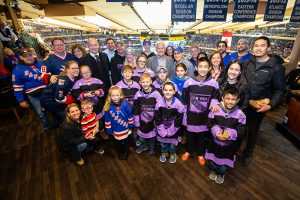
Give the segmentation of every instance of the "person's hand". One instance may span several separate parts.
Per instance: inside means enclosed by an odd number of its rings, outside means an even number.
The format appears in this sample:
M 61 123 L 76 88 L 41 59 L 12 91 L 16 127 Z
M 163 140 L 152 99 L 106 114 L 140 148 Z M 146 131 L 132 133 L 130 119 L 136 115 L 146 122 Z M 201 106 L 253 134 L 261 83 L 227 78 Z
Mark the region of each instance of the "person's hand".
M 53 75 L 50 77 L 50 81 L 53 85 L 54 84 L 57 82 L 57 75 Z
M 267 104 L 264 104 L 264 106 L 263 104 L 261 108 L 256 111 L 262 113 L 269 111 L 271 108 L 271 106 Z
M 218 130 L 220 131 L 217 131 L 216 135 L 217 139 L 222 140 L 223 138 L 222 132 L 223 134 L 222 130 Z
M 28 105 L 27 101 L 24 101 L 19 103 L 20 107 L 24 108 L 28 108 L 29 107 L 29 103 Z
M 214 106 L 213 104 L 212 111 L 214 114 L 218 113 L 220 108 L 219 105 L 215 104 Z
M 94 93 L 93 95 L 91 91 L 90 92 L 84 93 L 84 97 L 94 97 Z
M 97 90 L 93 93 L 97 96 L 101 94 L 101 91 L 99 90 Z

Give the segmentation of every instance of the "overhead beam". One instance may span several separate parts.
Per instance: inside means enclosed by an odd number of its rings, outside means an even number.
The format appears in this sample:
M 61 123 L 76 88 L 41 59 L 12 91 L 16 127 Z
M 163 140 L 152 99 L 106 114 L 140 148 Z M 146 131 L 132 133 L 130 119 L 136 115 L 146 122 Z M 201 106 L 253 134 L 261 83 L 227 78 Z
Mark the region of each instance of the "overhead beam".
M 133 11 L 142 22 L 148 29 L 154 33 L 156 31 L 154 30 L 150 27 L 148 25 L 139 14 L 135 8 L 134 7 L 132 3 L 128 4 L 128 5 Z

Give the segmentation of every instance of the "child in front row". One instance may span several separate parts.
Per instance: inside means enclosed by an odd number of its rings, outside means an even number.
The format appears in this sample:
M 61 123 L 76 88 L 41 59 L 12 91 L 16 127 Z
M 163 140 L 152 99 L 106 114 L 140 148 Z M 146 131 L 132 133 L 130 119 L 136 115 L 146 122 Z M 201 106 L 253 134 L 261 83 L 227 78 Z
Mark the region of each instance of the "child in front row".
M 134 119 L 135 127 L 137 127 L 137 133 L 140 138 L 141 144 L 136 150 L 137 154 L 149 149 L 149 154 L 151 155 L 155 154 L 155 150 L 156 130 L 154 123 L 154 114 L 155 106 L 158 101 L 161 97 L 158 91 L 156 91 L 152 85 L 152 81 L 151 76 L 147 74 L 142 74 L 140 80 L 141 90 L 137 92 L 134 99 L 133 110 Z
M 159 100 L 158 101 L 155 108 L 155 114 L 154 116 L 155 120 L 155 124 L 157 128 L 157 139 L 161 144 L 161 155 L 159 159 L 162 162 L 166 162 L 167 158 L 170 152 L 169 163 L 175 163 L 178 157 L 176 153 L 178 143 L 181 139 L 180 130 L 185 109 L 182 103 L 175 97 L 174 98 L 175 92 L 175 86 L 173 82 L 168 82 L 163 85 L 163 91 L 164 97 Z
M 127 160 L 129 152 L 129 144 L 128 137 L 131 133 L 131 130 L 134 126 L 133 117 L 130 105 L 124 100 L 124 96 L 122 90 L 119 86 L 112 86 L 109 90 L 108 96 L 104 106 L 105 115 L 105 126 L 109 134 L 113 134 L 114 138 L 117 140 L 118 152 L 118 160 Z
M 183 123 L 186 127 L 187 133 L 187 137 L 186 152 L 182 156 L 182 160 L 186 161 L 195 150 L 197 154 L 198 161 L 200 165 L 204 165 L 205 163 L 204 155 L 205 151 L 205 137 L 208 132 L 207 122 L 209 110 L 212 106 L 218 102 L 218 92 L 219 86 L 217 82 L 213 80 L 210 74 L 211 67 L 210 62 L 207 58 L 200 58 L 198 61 L 196 76 L 188 79 L 185 83 L 183 88 L 182 97 L 182 101 L 186 108 L 186 114 L 184 117 Z
M 236 155 L 235 156 L 238 145 L 239 138 L 243 138 L 242 137 L 245 131 L 246 115 L 238 108 L 237 104 L 239 100 L 239 90 L 234 87 L 229 87 L 224 90 L 222 96 L 222 100 L 219 106 L 220 108 L 218 112 L 211 111 L 209 114 L 208 125 L 211 130 L 211 134 L 213 135 L 213 140 L 210 141 L 208 148 L 206 152 L 205 157 L 209 161 L 208 163 L 210 170 L 209 178 L 219 184 L 223 183 L 224 179 L 225 173 L 229 167 L 233 168 L 234 163 Z

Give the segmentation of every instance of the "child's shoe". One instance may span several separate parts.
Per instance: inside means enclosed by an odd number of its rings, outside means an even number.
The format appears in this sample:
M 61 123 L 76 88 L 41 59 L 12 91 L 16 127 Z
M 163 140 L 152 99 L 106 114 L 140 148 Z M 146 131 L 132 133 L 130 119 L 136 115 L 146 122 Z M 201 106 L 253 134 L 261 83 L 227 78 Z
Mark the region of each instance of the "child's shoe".
M 225 175 L 217 175 L 216 179 L 215 180 L 216 183 L 221 184 L 225 181 L 224 180 Z
M 144 145 L 140 146 L 136 149 L 136 153 L 140 154 L 141 153 L 144 151 L 148 150 L 148 146 L 142 146 Z
M 188 160 L 189 156 L 190 158 L 190 153 L 186 152 L 182 155 L 182 159 L 181 157 L 182 161 L 184 161 Z
M 217 175 L 215 171 L 211 170 L 209 176 L 210 179 L 215 181 L 217 177 Z
M 140 142 L 139 138 L 136 138 L 136 139 L 135 143 L 138 148 L 141 144 L 141 140 Z
M 198 160 L 199 164 L 203 166 L 204 164 L 205 166 L 205 158 L 202 156 L 198 156 Z
M 149 151 L 149 155 L 155 155 L 155 148 L 154 147 L 150 147 Z
M 169 162 L 172 164 L 176 163 L 176 161 L 178 157 L 176 153 L 172 154 L 170 156 Z
M 162 154 L 159 159 L 161 163 L 162 161 L 162 163 L 166 162 L 168 155 L 168 153 L 162 153 Z

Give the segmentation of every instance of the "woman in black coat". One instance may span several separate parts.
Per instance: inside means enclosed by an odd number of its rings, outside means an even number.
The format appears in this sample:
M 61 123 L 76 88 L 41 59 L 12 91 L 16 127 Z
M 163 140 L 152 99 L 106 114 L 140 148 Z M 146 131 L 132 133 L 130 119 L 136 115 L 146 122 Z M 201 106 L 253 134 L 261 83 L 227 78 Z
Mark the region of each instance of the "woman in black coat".
M 60 129 L 60 132 L 58 138 L 58 146 L 60 150 L 65 156 L 71 160 L 76 162 L 76 164 L 80 165 L 84 165 L 84 161 L 81 157 L 81 153 L 87 148 L 88 144 L 88 140 L 94 139 L 90 137 L 93 137 L 91 136 L 85 136 L 82 131 L 80 121 L 80 116 L 81 112 L 79 107 L 76 103 L 72 103 L 67 106 L 66 111 L 66 119 Z

